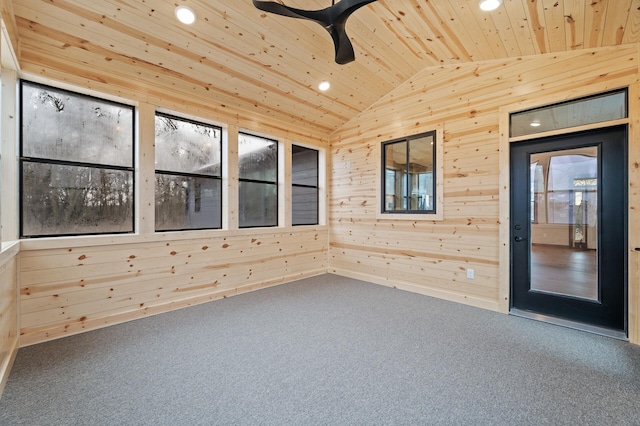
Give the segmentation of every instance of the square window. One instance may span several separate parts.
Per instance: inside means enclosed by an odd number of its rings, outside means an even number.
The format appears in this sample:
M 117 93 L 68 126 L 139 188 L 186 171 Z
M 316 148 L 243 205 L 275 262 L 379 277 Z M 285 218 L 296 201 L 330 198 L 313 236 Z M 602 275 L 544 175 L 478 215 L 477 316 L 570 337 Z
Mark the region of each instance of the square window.
M 27 237 L 97 234 L 112 233 L 130 233 L 134 231 L 134 107 L 25 81 L 21 81 L 20 174 L 21 191 L 20 236 Z
M 382 213 L 411 214 L 434 214 L 436 210 L 436 131 L 430 132 L 388 142 L 382 143 L 382 159 L 383 165 L 382 182 Z

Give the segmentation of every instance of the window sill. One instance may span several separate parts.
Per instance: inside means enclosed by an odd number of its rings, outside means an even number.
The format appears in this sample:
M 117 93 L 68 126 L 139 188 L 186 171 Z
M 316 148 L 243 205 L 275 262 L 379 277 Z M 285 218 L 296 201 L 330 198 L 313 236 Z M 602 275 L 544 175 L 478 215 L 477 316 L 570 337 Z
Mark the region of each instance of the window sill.
M 20 240 L 20 251 L 80 247 L 146 243 L 162 243 L 189 240 L 219 239 L 228 237 L 265 235 L 279 233 L 308 232 L 315 229 L 320 232 L 328 230 L 326 225 L 311 226 L 250 228 L 231 230 L 199 230 L 156 232 L 147 234 L 115 234 L 55 237 L 46 237 Z
M 405 214 L 383 213 L 376 213 L 376 219 L 381 220 L 389 220 L 400 221 L 404 220 L 409 221 L 444 221 L 444 216 L 442 212 L 438 213 L 428 214 Z

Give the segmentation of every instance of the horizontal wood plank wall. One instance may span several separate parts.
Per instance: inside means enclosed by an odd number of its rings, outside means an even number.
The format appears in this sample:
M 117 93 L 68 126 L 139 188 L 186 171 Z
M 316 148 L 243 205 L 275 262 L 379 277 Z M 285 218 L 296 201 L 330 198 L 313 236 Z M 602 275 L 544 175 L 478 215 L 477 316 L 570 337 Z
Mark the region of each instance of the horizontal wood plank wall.
M 28 242 L 24 243 L 20 256 L 20 271 L 21 347 L 158 313 L 164 312 L 306 277 L 327 272 L 327 227 L 305 228 L 300 229 L 226 233 L 219 237 L 100 245 L 74 246 L 30 250 Z
M 0 395 L 1 395 L 7 381 L 12 364 L 18 349 L 18 296 L 17 281 L 18 277 L 17 272 L 18 246 L 17 244 L 0 252 Z
M 330 247 L 329 268 L 331 272 L 500 311 L 499 264 L 499 140 L 500 106 L 549 97 L 565 99 L 627 86 L 638 75 L 638 50 L 636 45 L 620 47 L 426 69 L 382 99 L 332 135 L 331 150 L 333 167 L 330 182 Z M 375 184 L 380 165 L 379 148 L 381 142 L 434 129 L 440 123 L 444 128 L 444 207 L 444 221 L 412 221 L 376 220 L 380 190 Z M 475 279 L 467 279 L 466 268 L 475 269 Z

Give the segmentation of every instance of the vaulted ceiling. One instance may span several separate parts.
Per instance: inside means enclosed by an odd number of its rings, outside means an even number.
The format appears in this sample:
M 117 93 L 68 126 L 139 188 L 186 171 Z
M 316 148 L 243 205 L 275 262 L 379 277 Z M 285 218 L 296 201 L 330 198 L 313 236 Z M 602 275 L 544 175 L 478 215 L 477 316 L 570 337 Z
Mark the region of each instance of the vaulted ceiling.
M 477 0 L 379 0 L 358 10 L 347 22 L 347 31 L 354 45 L 356 60 L 346 65 L 335 64 L 333 45 L 328 33 L 316 23 L 269 14 L 256 9 L 250 0 L 2 0 L 4 21 L 15 48 L 21 71 L 56 78 L 69 75 L 118 88 L 120 92 L 141 91 L 152 97 L 185 100 L 233 115 L 250 114 L 283 123 L 293 122 L 328 135 L 424 68 L 640 42 L 640 0 L 505 0 L 497 11 L 481 12 Z M 191 25 L 180 24 L 175 18 L 174 9 L 179 4 L 188 5 L 197 13 L 197 21 Z M 302 9 L 320 9 L 330 5 L 332 0 L 287 0 L 279 2 Z M 316 85 L 323 80 L 331 81 L 332 87 L 326 92 L 319 92 Z

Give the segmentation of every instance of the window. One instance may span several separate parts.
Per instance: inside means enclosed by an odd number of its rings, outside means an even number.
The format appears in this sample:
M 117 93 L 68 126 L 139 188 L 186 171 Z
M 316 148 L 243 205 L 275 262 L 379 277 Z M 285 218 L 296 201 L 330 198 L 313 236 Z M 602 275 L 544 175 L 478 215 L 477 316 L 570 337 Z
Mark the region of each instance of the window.
M 622 90 L 613 92 L 597 95 L 515 113 L 510 114 L 510 137 L 524 136 L 544 132 L 621 119 L 628 117 L 627 98 L 627 90 Z
M 530 191 L 531 223 L 538 223 L 546 216 L 546 211 L 544 208 L 544 204 L 546 196 L 544 182 L 544 174 L 543 165 L 538 161 L 532 161 L 530 165 Z
M 319 151 L 295 145 L 292 145 L 292 225 L 318 225 L 318 212 L 319 192 L 318 187 Z
M 134 108 L 129 106 L 25 81 L 21 81 L 21 131 L 20 135 L 21 201 L 20 235 L 24 237 L 114 233 L 129 233 L 134 231 Z
M 383 180 L 382 188 L 383 196 L 382 213 L 435 213 L 436 181 L 434 172 L 436 164 L 436 131 L 426 133 L 384 143 L 382 144 Z
M 221 163 L 222 149 L 221 128 L 164 114 L 157 113 L 155 119 L 155 150 L 156 172 L 155 201 L 155 227 L 157 231 L 189 230 L 198 229 L 220 229 L 222 222 L 222 167 Z
M 598 155 L 596 146 L 583 149 L 592 151 L 587 155 L 579 154 L 559 155 L 550 157 L 547 187 L 547 223 L 566 224 L 582 224 L 597 218 L 597 198 Z
M 278 226 L 278 145 L 277 141 L 247 134 L 240 132 L 238 143 L 239 187 L 239 227 L 243 228 L 254 227 Z

